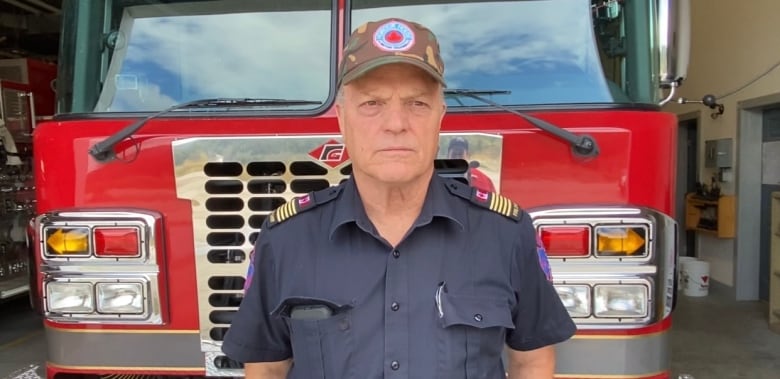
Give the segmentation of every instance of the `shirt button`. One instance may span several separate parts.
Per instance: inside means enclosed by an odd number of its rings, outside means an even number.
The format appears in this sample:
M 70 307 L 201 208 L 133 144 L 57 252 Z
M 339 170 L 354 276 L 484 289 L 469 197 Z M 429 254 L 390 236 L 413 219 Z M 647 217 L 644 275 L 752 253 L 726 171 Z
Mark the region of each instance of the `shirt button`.
M 395 258 L 399 258 L 400 256 L 400 252 L 397 250 L 393 250 L 392 255 Z
M 400 367 L 400 363 L 397 361 L 392 361 L 390 366 L 393 371 L 398 370 Z
M 397 311 L 400 307 L 399 303 L 395 302 L 394 301 L 391 305 L 391 309 L 394 311 Z
M 483 316 L 480 314 L 475 314 L 474 316 L 474 320 L 478 322 L 481 322 L 483 320 Z

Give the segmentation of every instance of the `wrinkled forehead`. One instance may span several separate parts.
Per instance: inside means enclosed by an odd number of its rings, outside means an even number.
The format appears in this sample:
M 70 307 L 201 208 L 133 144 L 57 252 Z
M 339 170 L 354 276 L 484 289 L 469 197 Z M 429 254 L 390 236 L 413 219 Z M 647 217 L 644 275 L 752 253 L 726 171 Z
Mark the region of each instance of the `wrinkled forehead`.
M 404 88 L 410 91 L 425 92 L 441 92 L 443 88 L 440 82 L 423 70 L 415 66 L 402 63 L 396 63 L 379 67 L 366 73 L 343 86 L 344 90 L 364 92 L 369 91 L 390 90 L 396 88 Z

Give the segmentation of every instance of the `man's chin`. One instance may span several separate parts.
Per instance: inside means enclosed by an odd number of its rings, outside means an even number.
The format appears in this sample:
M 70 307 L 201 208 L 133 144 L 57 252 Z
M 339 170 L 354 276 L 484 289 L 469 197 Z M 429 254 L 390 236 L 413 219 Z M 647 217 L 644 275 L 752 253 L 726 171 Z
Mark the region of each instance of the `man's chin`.
M 364 173 L 374 181 L 390 186 L 402 186 L 412 184 L 421 181 L 427 181 L 430 177 L 432 171 L 420 171 L 419 169 L 411 170 L 407 167 L 393 167 L 394 165 L 389 165 L 380 169 Z

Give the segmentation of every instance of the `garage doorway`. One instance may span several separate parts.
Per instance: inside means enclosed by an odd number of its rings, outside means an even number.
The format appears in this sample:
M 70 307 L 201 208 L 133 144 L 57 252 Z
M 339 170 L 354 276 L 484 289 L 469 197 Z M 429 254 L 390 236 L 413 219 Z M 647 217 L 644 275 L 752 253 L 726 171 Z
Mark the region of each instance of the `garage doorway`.
M 676 220 L 679 226 L 678 241 L 678 250 L 679 256 L 696 256 L 696 235 L 694 231 L 685 230 L 685 194 L 695 191 L 696 182 L 698 181 L 698 127 L 699 121 L 697 117 L 687 118 L 682 115 L 678 125 L 677 167 L 676 190 Z
M 771 137 L 778 133 L 777 118 L 780 111 L 780 93 L 737 102 L 739 113 L 739 125 L 737 129 L 737 234 L 734 258 L 734 269 L 736 300 L 750 300 L 767 299 L 769 276 L 768 229 L 768 224 L 762 221 L 762 217 L 769 217 L 763 213 L 768 212 L 763 205 L 764 181 L 772 179 L 764 176 L 764 147 L 765 134 L 769 144 L 777 143 L 780 137 Z
M 771 217 L 771 192 L 780 191 L 780 106 L 775 106 L 764 110 L 762 116 L 762 167 L 760 221 L 761 228 L 760 232 L 759 265 L 759 299 L 764 300 L 769 300 L 769 288 L 771 265 L 770 255 Z

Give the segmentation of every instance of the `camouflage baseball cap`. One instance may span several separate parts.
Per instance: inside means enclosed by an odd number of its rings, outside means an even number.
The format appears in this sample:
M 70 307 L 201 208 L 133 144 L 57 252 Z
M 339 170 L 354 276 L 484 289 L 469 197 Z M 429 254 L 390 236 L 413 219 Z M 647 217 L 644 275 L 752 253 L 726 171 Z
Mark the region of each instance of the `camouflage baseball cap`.
M 444 69 L 444 64 L 441 58 L 439 45 L 435 36 L 431 30 L 417 23 L 397 18 L 388 18 L 383 20 L 368 22 L 358 27 L 351 35 L 346 44 L 339 70 L 339 86 L 344 85 L 373 69 L 388 63 L 406 63 L 414 65 L 424 70 L 444 85 L 443 73 Z

